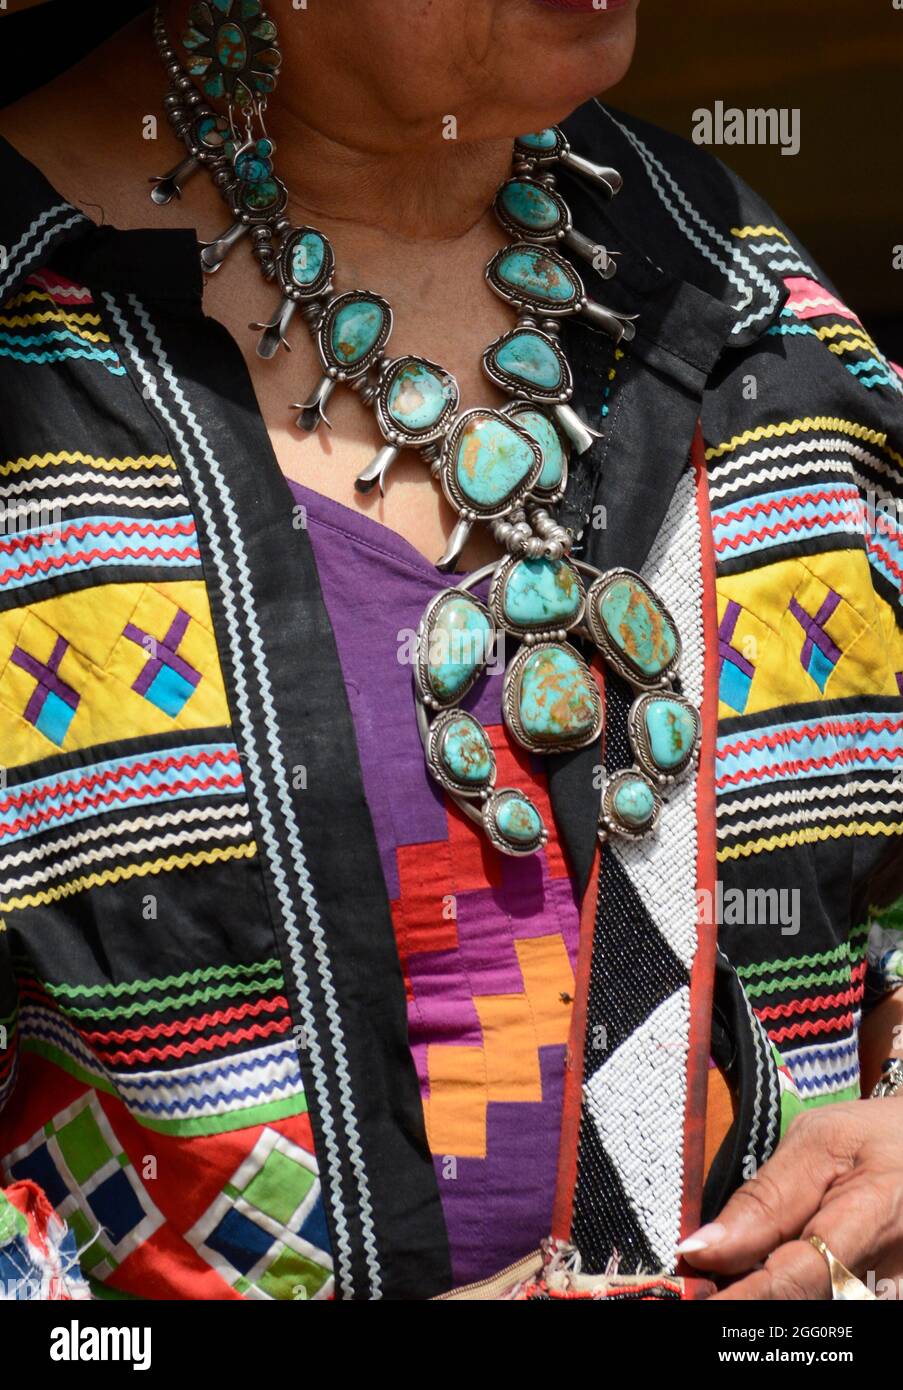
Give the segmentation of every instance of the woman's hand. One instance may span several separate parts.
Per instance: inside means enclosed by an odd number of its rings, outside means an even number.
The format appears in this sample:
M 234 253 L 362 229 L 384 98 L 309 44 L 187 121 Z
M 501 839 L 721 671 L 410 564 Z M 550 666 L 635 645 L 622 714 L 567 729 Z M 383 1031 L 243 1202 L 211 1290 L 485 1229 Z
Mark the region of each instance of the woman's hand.
M 755 1177 L 736 1192 L 716 1219 L 682 1244 L 681 1251 L 688 1263 L 717 1276 L 742 1276 L 713 1297 L 723 1300 L 775 1300 L 830 1299 L 831 1289 L 827 1260 L 805 1239 L 814 1234 L 878 1296 L 903 1297 L 903 1094 L 883 1098 L 840 1103 L 808 1112 L 794 1120 L 776 1152 Z M 882 1288 L 881 1280 L 894 1281 Z

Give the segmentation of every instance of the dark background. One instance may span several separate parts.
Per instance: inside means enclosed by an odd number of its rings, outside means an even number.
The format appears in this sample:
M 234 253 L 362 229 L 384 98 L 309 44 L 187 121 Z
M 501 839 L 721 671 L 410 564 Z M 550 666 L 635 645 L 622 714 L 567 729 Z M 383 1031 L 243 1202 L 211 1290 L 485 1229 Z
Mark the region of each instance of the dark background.
M 893 270 L 894 246 L 903 245 L 903 9 L 894 9 L 894 0 L 642 0 L 637 58 L 628 77 L 605 97 L 618 106 L 690 138 L 694 110 L 722 100 L 726 106 L 800 108 L 802 148 L 796 157 L 782 156 L 780 147 L 730 146 L 716 151 L 772 204 L 864 320 L 887 354 L 903 362 L 903 270 Z M 28 9 L 25 0 L 10 0 L 0 14 L 0 106 L 47 81 L 147 5 L 147 0 L 119 0 L 105 5 L 94 0 L 50 0 Z M 311 0 L 339 5 L 343 0 Z

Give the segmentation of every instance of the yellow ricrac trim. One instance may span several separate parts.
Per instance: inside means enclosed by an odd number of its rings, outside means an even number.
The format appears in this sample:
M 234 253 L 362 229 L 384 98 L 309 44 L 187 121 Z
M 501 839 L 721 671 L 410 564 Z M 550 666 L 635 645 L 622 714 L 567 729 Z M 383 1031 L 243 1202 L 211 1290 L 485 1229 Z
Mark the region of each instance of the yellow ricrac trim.
M 816 336 L 823 340 L 831 337 L 835 337 L 839 334 L 849 334 L 861 336 L 870 342 L 872 341 L 866 330 L 862 327 L 855 327 L 849 323 L 837 323 L 823 326 L 815 330 Z
M 88 313 L 76 313 L 60 309 L 56 311 L 48 311 L 27 315 L 0 315 L 0 323 L 6 327 L 22 327 L 31 326 L 47 322 L 60 323 L 75 330 L 80 330 L 83 325 L 99 326 L 101 322 L 99 315 Z M 105 341 L 109 341 L 109 337 L 105 335 Z M 83 333 L 82 336 L 90 336 Z
M 903 823 L 869 822 L 851 822 L 843 825 L 816 827 L 805 827 L 797 831 L 743 843 L 718 851 L 716 858 L 720 862 L 748 857 L 755 854 L 793 846 L 798 844 L 850 837 L 864 833 L 872 836 L 885 835 L 903 835 Z
M 745 431 L 726 442 L 706 449 L 705 459 L 715 459 L 744 445 L 765 439 L 795 434 L 811 430 L 823 430 L 840 432 L 885 447 L 887 438 L 886 433 L 869 428 L 851 421 L 832 417 L 808 417 L 798 420 L 782 422 Z
M 867 339 L 853 337 L 836 343 L 831 343 L 827 344 L 829 351 L 835 354 L 839 355 L 845 352 L 858 350 L 871 351 L 875 350 L 873 342 Z
M 13 473 L 60 464 L 81 464 L 91 467 L 109 471 L 123 471 L 134 468 L 157 467 L 174 469 L 175 465 L 171 456 L 157 455 L 106 459 L 76 451 L 63 451 L 58 453 L 36 454 L 0 463 L 0 476 L 7 476 Z
M 784 233 L 774 226 L 756 225 L 758 226 L 747 226 L 740 228 L 731 228 L 732 235 L 742 238 L 765 236 L 775 236 L 789 244 L 789 239 Z
M 82 891 L 135 877 L 210 864 L 238 858 L 247 859 L 256 856 L 256 843 L 250 842 L 230 847 L 196 852 L 178 856 L 171 856 L 108 870 L 102 873 L 87 875 L 35 894 L 0 901 L 0 913 L 25 908 L 43 906 Z
M 27 304 L 37 302 L 49 304 L 56 308 L 55 302 L 52 296 L 45 291 L 37 289 L 32 289 L 27 292 L 21 293 L 6 301 L 4 307 L 11 309 L 21 307 Z

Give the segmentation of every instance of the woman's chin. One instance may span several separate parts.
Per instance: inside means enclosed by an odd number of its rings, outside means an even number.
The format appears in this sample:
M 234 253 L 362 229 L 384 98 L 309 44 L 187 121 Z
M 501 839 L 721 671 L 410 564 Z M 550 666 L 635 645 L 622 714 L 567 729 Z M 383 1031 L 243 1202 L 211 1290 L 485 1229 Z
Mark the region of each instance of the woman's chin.
M 535 114 L 530 129 L 559 120 L 588 100 L 609 90 L 624 78 L 632 62 L 636 39 L 635 11 L 624 12 L 625 23 L 606 36 L 605 42 L 587 42 L 585 37 L 568 45 L 557 45 L 546 52 L 541 73 L 535 73 L 530 80 L 531 107 Z M 547 118 L 543 123 L 539 118 L 543 112 Z

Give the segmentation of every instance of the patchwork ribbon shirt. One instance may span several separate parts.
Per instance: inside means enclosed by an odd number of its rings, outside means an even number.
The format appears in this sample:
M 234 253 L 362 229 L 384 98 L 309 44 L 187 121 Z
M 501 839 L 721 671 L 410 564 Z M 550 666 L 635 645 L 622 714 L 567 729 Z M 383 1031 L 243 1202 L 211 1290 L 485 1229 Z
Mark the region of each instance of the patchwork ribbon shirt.
M 662 596 L 682 633 L 681 689 L 703 712 L 699 773 L 672 790 L 654 838 L 598 844 L 599 770 L 629 766 L 627 686 L 600 672 L 606 723 L 599 745 L 548 761 L 541 776 L 494 723 L 495 754 L 547 809 L 555 828 L 533 871 L 510 871 L 418 769 L 384 775 L 352 666 L 359 642 L 337 597 L 321 527 L 343 528 L 335 510 L 298 526 L 298 503 L 280 474 L 237 344 L 206 316 L 194 234 L 99 228 L 0 141 L 0 496 L 0 1178 L 53 1232 L 75 1288 L 147 1298 L 428 1298 L 533 1250 L 545 1233 L 575 1244 L 586 1270 L 661 1275 L 663 1296 L 692 1296 L 694 1281 L 677 1278 L 676 1246 L 772 1153 L 793 1113 L 859 1095 L 858 1038 L 862 1011 L 901 980 L 903 934 L 889 904 L 898 891 L 903 775 L 903 377 L 772 211 L 716 160 L 669 135 L 591 102 L 564 124 L 574 150 L 622 170 L 625 190 L 610 204 L 562 172 L 577 227 L 621 254 L 616 279 L 586 287 L 637 318 L 637 339 L 619 349 L 581 326 L 565 325 L 577 410 L 602 436 L 573 467 L 560 519 L 578 532 L 577 558 L 639 571 Z M 734 1096 L 734 1122 L 712 1163 L 704 1157 L 706 1089 L 716 1063 Z M 0 1246 L 27 1236 L 12 1218 Z

